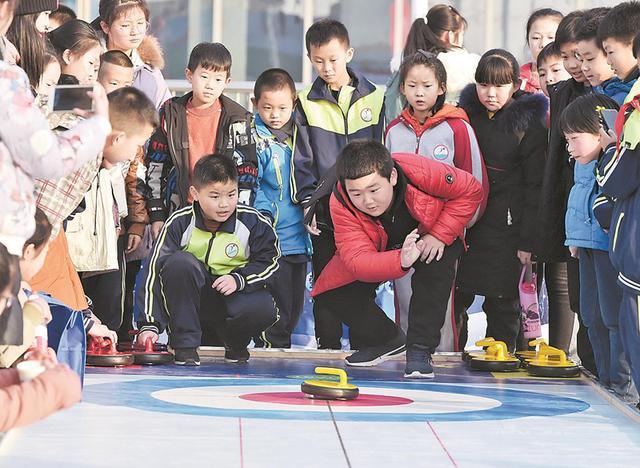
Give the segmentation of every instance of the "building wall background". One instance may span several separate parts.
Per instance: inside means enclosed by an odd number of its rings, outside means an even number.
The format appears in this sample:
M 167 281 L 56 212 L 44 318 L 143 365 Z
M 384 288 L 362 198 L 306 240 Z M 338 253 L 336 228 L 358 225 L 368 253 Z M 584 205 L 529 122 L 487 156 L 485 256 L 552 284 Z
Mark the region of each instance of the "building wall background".
M 442 1 L 411 0 L 147 0 L 151 11 L 151 33 L 158 36 L 165 50 L 168 65 L 164 72 L 167 79 L 182 79 L 189 52 L 194 45 L 202 41 L 222 41 L 230 50 L 233 57 L 232 80 L 237 81 L 253 81 L 262 70 L 271 67 L 281 67 L 287 69 L 298 83 L 310 81 L 312 74 L 304 46 L 304 32 L 307 25 L 322 17 L 331 17 L 342 21 L 349 30 L 352 44 L 356 52 L 352 64 L 377 83 L 384 83 L 389 75 L 389 63 L 395 51 L 399 50 L 413 18 L 425 14 L 431 4 L 445 3 L 456 7 L 469 22 L 464 44 L 469 51 L 481 54 L 490 48 L 501 47 L 511 51 L 522 62 L 528 60 L 524 30 L 528 16 L 533 10 L 544 7 L 552 7 L 566 14 L 575 9 L 599 6 L 613 6 L 620 2 L 612 0 L 461 0 Z M 99 0 L 62 0 L 63 3 L 75 9 L 83 19 L 91 20 L 97 16 Z M 401 28 L 399 45 L 394 40 L 396 24 Z M 402 18 L 396 19 L 395 12 L 399 5 L 403 11 Z

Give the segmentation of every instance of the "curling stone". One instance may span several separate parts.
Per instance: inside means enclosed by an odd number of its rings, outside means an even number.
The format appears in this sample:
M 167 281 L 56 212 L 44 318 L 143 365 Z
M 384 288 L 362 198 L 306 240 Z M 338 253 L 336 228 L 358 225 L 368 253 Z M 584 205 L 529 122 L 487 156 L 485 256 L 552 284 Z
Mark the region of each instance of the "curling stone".
M 139 346 L 136 341 L 131 352 L 134 355 L 134 363 L 144 365 L 158 365 L 167 364 L 173 362 L 174 356 L 167 351 L 166 345 L 159 344 L 157 348 L 151 338 L 148 338 L 143 346 Z
M 118 367 L 130 365 L 134 363 L 134 358 L 132 354 L 118 352 L 114 343 L 108 338 L 101 338 L 91 337 L 88 344 L 87 351 L 87 358 L 86 362 L 88 366 L 111 367 Z
M 476 370 L 495 372 L 507 372 L 516 371 L 520 365 L 520 360 L 509 354 L 505 343 L 500 341 L 495 341 L 492 339 L 486 339 L 476 342 L 476 346 L 486 347 L 485 354 L 472 357 L 468 362 L 469 366 Z
M 526 369 L 529 374 L 533 376 L 546 377 L 561 377 L 565 378 L 578 376 L 580 372 L 579 366 L 574 361 L 567 359 L 566 354 L 563 350 L 546 345 L 541 347 L 536 358 L 528 361 Z
M 357 398 L 359 394 L 359 388 L 347 382 L 347 375 L 344 369 L 320 367 L 315 367 L 316 374 L 331 375 L 335 375 L 339 376 L 339 382 L 332 381 L 312 380 L 304 381 L 301 385 L 301 390 L 307 397 L 315 399 L 334 400 L 351 400 Z
M 469 351 L 463 350 L 461 357 L 462 357 L 463 362 L 468 362 L 474 357 L 482 356 L 485 354 L 483 350 L 479 351 Z M 483 341 L 487 342 L 492 341 L 490 342 L 496 341 L 491 337 L 486 337 Z
M 523 367 L 527 366 L 529 361 L 537 358 L 539 352 L 542 347 L 548 346 L 544 338 L 538 338 L 534 340 L 528 342 L 528 346 L 535 349 L 531 349 L 523 351 L 518 351 L 515 353 L 517 358 L 519 358 Z

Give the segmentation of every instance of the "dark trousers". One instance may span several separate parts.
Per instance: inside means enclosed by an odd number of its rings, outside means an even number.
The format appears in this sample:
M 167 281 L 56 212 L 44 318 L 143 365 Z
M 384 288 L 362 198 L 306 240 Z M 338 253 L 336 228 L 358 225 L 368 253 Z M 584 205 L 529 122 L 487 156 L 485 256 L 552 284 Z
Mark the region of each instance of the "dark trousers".
M 630 365 L 632 377 L 636 388 L 640 388 L 640 309 L 640 295 L 636 294 L 625 288 L 623 291 L 619 316 L 619 325 L 625 354 Z
M 277 312 L 273 298 L 266 288 L 248 291 L 238 291 L 226 297 L 211 287 L 214 280 L 202 263 L 189 253 L 180 251 L 173 254 L 167 259 L 159 275 L 163 289 L 169 325 L 169 338 L 172 348 L 194 348 L 200 345 L 203 332 L 201 325 L 201 318 L 209 326 L 213 325 L 224 343 L 232 348 L 246 348 L 252 337 L 257 335 L 272 325 L 277 320 Z
M 444 322 L 449 298 L 455 274 L 455 265 L 463 250 L 461 241 L 457 240 L 452 246 L 445 248 L 442 259 L 427 264 L 418 260 L 413 266 L 415 271 L 412 277 L 412 295 L 409 307 L 409 315 L 407 339 L 407 347 L 421 347 L 433 353 L 440 342 L 440 331 Z M 375 302 L 375 290 L 379 284 L 356 282 L 325 293 L 316 298 L 316 302 L 340 313 L 340 319 L 356 333 L 363 347 L 376 346 L 391 340 L 398 335 L 400 329 Z
M 135 260 L 126 263 L 125 287 L 124 306 L 122 325 L 118 331 L 118 338 L 119 342 L 128 341 L 133 341 L 133 336 L 128 333 L 135 328 L 133 323 L 134 307 L 134 290 L 136 278 L 140 270 L 141 264 L 141 260 Z
M 520 313 L 519 300 L 515 298 L 493 297 L 485 297 L 483 309 L 486 315 L 487 323 L 485 337 L 492 337 L 497 341 L 504 341 L 510 351 L 514 350 L 516 346 L 516 341 L 520 328 Z M 462 315 L 467 316 L 466 312 L 473 302 L 475 298 L 475 293 L 464 291 L 457 289 L 455 295 L 455 306 L 458 316 Z M 466 344 L 466 334 L 464 335 L 465 342 L 460 341 L 461 345 Z
M 592 348 L 589 338 L 587 328 L 583 321 L 580 308 L 580 283 L 579 262 L 577 258 L 570 257 L 567 262 L 567 270 L 568 288 L 570 304 L 571 309 L 577 314 L 579 325 L 577 336 L 577 352 L 583 367 L 596 376 L 598 375 Z
M 123 322 L 126 268 L 125 253 L 125 242 L 126 236 L 120 236 L 118 240 L 118 258 L 119 270 L 81 278 L 82 285 L 85 293 L 91 300 L 93 304 L 93 313 L 99 318 L 101 322 L 111 330 L 118 331 Z
M 268 287 L 274 299 L 278 309 L 278 321 L 264 332 L 262 341 L 266 347 L 291 348 L 291 335 L 298 322 L 304 306 L 307 270 L 307 261 L 300 261 L 300 256 L 282 256 L 279 262 L 279 270 L 273 275 L 269 281 Z
M 342 314 L 344 307 L 341 303 L 331 302 L 331 305 L 316 300 L 313 305 L 314 325 L 317 344 L 319 349 L 341 349 L 342 326 L 339 318 Z M 332 258 L 336 251 L 334 235 L 328 228 L 324 228 L 319 236 L 311 236 L 313 249 L 312 263 L 313 275 L 314 279 L 319 278 L 320 274 Z
M 579 254 L 581 293 L 580 308 L 582 317 L 587 329 L 594 356 L 599 378 L 604 385 L 609 386 L 620 395 L 626 396 L 630 391 L 635 392 L 631 387 L 631 378 L 629 365 L 624 355 L 618 319 L 623 290 L 617 285 L 617 274 L 612 265 L 607 251 L 580 248 Z
M 570 305 L 567 265 L 567 262 L 548 262 L 544 264 L 544 276 L 546 284 L 548 299 L 549 327 L 549 344 L 565 351 L 569 350 L 573 333 L 575 314 Z

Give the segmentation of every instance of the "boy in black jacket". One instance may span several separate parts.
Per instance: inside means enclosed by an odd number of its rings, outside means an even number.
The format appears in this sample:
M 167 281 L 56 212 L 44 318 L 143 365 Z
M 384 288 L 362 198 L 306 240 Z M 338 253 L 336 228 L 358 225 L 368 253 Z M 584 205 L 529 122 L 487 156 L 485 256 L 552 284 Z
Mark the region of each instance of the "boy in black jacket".
M 158 236 L 164 222 L 172 212 L 188 205 L 193 200 L 188 192 L 194 168 L 199 159 L 208 154 L 219 154 L 233 159 L 237 166 L 239 178 L 239 202 L 249 205 L 252 201 L 257 171 L 256 149 L 251 130 L 251 114 L 242 106 L 222 94 L 226 86 L 230 82 L 231 54 L 223 44 L 203 42 L 195 46 L 191 53 L 185 74 L 193 89 L 183 96 L 170 99 L 160 109 L 160 126 L 150 140 L 145 160 L 147 168 L 147 183 L 149 190 L 148 210 L 154 238 Z
M 266 288 L 266 282 L 278 268 L 280 253 L 278 240 L 270 220 L 254 209 L 238 203 L 238 176 L 234 162 L 220 155 L 209 155 L 199 160 L 194 169 L 193 184 L 188 188 L 194 203 L 174 212 L 163 226 L 145 268 L 145 277 L 137 291 L 138 307 L 145 314 L 138 323 L 139 333 L 138 340 L 143 343 L 150 338 L 155 342 L 160 332 L 168 328 L 170 344 L 175 351 L 175 363 L 179 365 L 199 365 L 200 361 L 196 348 L 200 345 L 203 332 L 211 332 L 207 325 L 212 324 L 225 343 L 225 359 L 229 362 L 246 362 L 250 356 L 246 348 L 253 336 L 257 336 L 277 320 L 276 306 L 272 297 Z

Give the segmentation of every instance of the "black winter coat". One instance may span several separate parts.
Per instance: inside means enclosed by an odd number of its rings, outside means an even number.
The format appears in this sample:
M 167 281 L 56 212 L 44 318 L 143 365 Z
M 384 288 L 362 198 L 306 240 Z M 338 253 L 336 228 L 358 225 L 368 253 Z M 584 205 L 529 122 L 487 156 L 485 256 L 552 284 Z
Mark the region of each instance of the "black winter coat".
M 570 161 L 565 138 L 559 127 L 560 116 L 567 105 L 580 96 L 586 93 L 586 87 L 572 78 L 549 87 L 550 99 L 550 127 L 548 156 L 545 165 L 539 214 L 537 250 L 543 260 L 550 261 L 566 261 L 568 254 L 568 250 L 565 246 L 565 218 L 569 193 L 573 185 L 574 160 Z
M 467 113 L 477 138 L 486 166 L 490 184 L 489 198 L 484 216 L 467 232 L 466 238 L 468 250 L 461 260 L 458 275 L 458 287 L 465 291 L 492 297 L 517 297 L 519 275 L 521 268 L 517 255 L 518 250 L 534 252 L 538 207 L 547 142 L 547 132 L 545 124 L 548 103 L 545 95 L 520 92 L 515 92 L 513 101 L 491 117 L 478 99 L 475 85 L 466 86 L 461 95 L 460 105 Z

